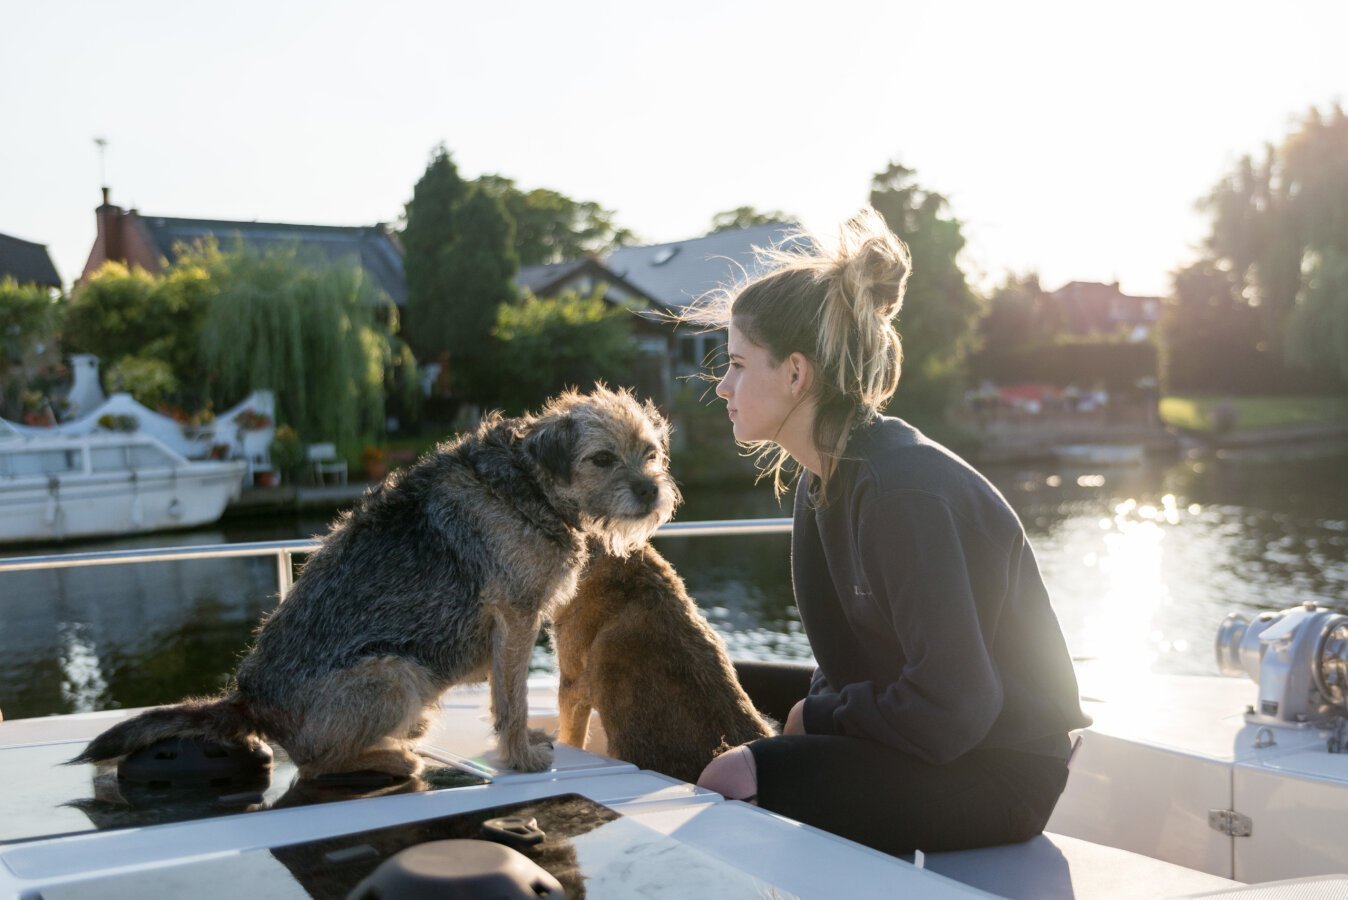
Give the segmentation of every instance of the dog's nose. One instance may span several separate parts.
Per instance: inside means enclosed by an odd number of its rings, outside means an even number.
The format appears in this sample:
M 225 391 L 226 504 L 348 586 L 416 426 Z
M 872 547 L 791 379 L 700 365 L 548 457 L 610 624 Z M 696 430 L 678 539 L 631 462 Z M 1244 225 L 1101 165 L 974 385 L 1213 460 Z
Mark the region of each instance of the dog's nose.
M 654 481 L 647 480 L 645 481 L 633 481 L 630 486 L 633 494 L 636 498 L 644 503 L 650 504 L 656 499 L 658 492 L 658 488 Z

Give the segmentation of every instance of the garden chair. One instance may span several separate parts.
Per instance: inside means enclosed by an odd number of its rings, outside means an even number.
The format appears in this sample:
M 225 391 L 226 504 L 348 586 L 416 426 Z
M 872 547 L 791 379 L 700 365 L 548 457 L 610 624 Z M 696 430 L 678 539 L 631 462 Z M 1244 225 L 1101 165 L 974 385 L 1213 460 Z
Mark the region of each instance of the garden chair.
M 325 485 L 327 477 L 332 476 L 336 478 L 336 483 L 343 485 L 347 483 L 348 468 L 346 460 L 339 457 L 334 443 L 319 443 L 309 445 L 306 451 L 307 459 L 309 463 L 313 480 L 317 485 Z

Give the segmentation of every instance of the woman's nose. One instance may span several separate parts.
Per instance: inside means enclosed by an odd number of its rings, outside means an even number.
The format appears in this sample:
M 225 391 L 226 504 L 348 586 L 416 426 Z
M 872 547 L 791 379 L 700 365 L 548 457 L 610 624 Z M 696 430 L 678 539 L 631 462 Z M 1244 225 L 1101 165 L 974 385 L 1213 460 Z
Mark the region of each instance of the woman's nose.
M 727 373 L 717 384 L 715 394 L 722 399 L 728 399 L 731 393 L 727 383 L 729 381 L 730 375 Z

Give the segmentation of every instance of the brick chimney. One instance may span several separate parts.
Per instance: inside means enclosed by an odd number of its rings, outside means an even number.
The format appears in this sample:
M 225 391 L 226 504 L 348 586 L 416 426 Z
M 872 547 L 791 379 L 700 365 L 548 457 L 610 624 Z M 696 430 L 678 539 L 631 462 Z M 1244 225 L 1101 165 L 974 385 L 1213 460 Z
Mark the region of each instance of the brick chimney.
M 103 203 L 96 209 L 97 227 L 97 246 L 102 248 L 102 259 L 99 264 L 107 260 L 125 260 L 125 249 L 122 231 L 122 222 L 123 210 L 110 202 L 110 187 L 102 186 Z
M 85 265 L 77 283 L 84 283 L 108 260 L 124 261 L 126 257 L 126 242 L 123 231 L 124 211 L 110 202 L 110 187 L 102 186 L 102 203 L 96 210 L 97 235 Z

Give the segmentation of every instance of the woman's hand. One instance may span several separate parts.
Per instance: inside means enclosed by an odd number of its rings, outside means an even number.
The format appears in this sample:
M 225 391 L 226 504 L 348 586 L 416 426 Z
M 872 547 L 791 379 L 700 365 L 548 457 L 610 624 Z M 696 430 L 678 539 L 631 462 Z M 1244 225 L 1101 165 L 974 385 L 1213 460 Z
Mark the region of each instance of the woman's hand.
M 795 704 L 790 711 L 782 731 L 783 735 L 800 734 L 806 734 L 803 719 L 803 711 L 805 699 L 803 698 Z

